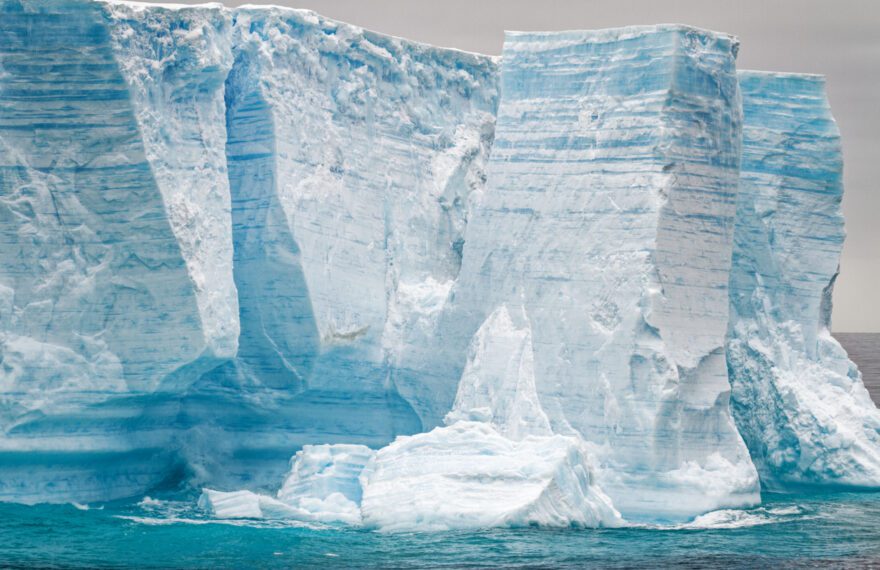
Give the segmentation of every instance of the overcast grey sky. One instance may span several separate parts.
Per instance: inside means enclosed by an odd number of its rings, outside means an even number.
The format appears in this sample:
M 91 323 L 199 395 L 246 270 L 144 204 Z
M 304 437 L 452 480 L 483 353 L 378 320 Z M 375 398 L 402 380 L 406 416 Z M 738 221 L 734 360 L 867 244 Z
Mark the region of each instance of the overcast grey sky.
M 846 189 L 844 203 L 848 235 L 835 292 L 834 330 L 840 332 L 880 332 L 880 188 L 877 183 L 880 178 L 880 0 L 491 0 L 440 0 L 426 3 L 412 0 L 276 0 L 270 3 L 314 10 L 324 15 L 385 33 L 434 44 L 490 54 L 500 54 L 504 30 L 543 30 L 588 29 L 638 24 L 683 23 L 736 34 L 740 39 L 739 68 L 818 73 L 826 75 L 830 100 L 843 136 Z M 229 7 L 244 3 L 231 0 L 224 0 Z

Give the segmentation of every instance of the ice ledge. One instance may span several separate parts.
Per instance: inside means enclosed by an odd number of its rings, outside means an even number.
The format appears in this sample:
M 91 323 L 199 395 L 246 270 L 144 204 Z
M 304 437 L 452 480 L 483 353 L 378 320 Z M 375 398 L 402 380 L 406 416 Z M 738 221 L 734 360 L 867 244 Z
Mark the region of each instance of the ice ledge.
M 529 43 L 534 44 L 551 40 L 554 48 L 587 42 L 598 43 L 607 43 L 637 38 L 652 34 L 669 32 L 695 34 L 704 38 L 729 43 L 735 54 L 740 42 L 738 37 L 728 33 L 715 31 L 684 24 L 668 23 L 653 25 L 639 25 L 587 30 L 568 30 L 547 32 L 533 31 L 505 31 L 505 43 Z
M 126 6 L 138 11 L 157 9 L 176 11 L 203 10 L 217 10 L 229 15 L 233 15 L 241 13 L 267 13 L 278 12 L 297 17 L 303 23 L 329 25 L 347 29 L 356 34 L 362 35 L 368 38 L 381 38 L 387 41 L 401 42 L 409 46 L 425 50 L 444 52 L 453 55 L 463 56 L 474 61 L 481 60 L 489 60 L 495 63 L 500 63 L 500 56 L 496 56 L 454 48 L 434 45 L 428 43 L 383 33 L 345 22 L 326 17 L 312 10 L 269 4 L 245 4 L 235 7 L 227 7 L 221 3 L 213 2 L 198 4 L 157 3 L 142 2 L 131 0 L 92 0 L 100 4 Z

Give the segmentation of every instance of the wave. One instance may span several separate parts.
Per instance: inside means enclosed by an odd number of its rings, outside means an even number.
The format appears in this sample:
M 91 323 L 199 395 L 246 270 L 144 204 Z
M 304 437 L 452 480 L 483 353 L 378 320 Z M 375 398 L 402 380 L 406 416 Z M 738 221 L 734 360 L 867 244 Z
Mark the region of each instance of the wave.
M 225 519 L 201 518 L 154 516 L 114 515 L 115 518 L 150 526 L 162 526 L 179 524 L 200 525 L 208 525 L 215 524 L 240 527 L 265 528 L 304 528 L 314 530 L 321 530 L 328 527 L 322 525 L 290 520 L 237 519 Z

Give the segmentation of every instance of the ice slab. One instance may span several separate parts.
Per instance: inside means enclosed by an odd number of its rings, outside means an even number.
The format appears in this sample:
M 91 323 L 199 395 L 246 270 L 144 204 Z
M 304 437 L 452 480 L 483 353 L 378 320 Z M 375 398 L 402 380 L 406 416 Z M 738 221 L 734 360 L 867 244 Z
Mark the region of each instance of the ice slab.
M 363 491 L 362 512 L 365 525 L 388 531 L 430 531 L 508 526 L 583 527 L 619 526 L 622 521 L 606 495 L 595 485 L 586 452 L 577 438 L 561 436 L 528 436 L 518 441 L 504 437 L 488 422 L 458 421 L 450 426 L 437 428 L 427 433 L 401 437 L 379 451 L 362 475 Z
M 361 523 L 360 505 L 362 492 L 359 478 L 366 464 L 374 455 L 374 451 L 362 445 L 328 445 L 306 446 L 291 459 L 291 469 L 275 498 L 245 490 L 225 492 L 205 488 L 199 500 L 199 506 L 221 518 L 247 518 L 292 519 L 304 521 L 329 523 L 338 522 L 356 525 Z

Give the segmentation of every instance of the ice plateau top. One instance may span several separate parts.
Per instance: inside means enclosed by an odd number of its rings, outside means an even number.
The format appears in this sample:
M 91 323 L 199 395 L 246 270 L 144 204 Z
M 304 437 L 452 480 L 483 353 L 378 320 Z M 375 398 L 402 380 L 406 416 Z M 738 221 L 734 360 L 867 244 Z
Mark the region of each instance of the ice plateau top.
M 0 501 L 102 502 L 179 484 L 205 489 L 199 503 L 219 517 L 280 517 L 393 530 L 471 528 L 501 525 L 616 526 L 631 522 L 686 520 L 711 510 L 756 505 L 762 488 L 880 487 L 880 417 L 855 367 L 829 332 L 831 294 L 843 240 L 841 143 L 819 76 L 736 71 L 736 38 L 680 25 L 546 33 L 507 33 L 501 59 L 443 49 L 376 34 L 305 11 L 272 7 L 172 6 L 77 0 L 0 0 Z

